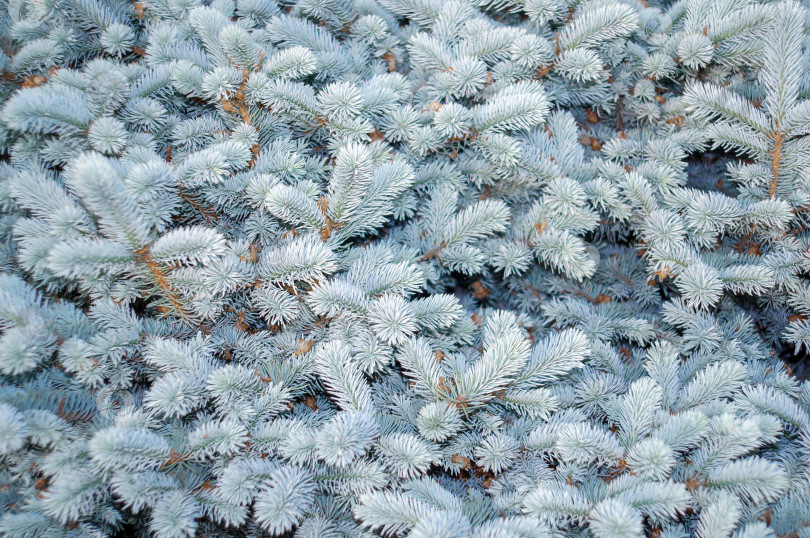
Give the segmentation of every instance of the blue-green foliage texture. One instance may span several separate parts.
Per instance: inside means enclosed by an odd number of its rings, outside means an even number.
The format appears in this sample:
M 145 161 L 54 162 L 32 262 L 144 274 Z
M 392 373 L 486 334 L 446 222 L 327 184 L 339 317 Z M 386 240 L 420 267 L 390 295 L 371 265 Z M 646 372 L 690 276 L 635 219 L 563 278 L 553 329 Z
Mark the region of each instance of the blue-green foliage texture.
M 810 384 L 793 375 L 782 359 L 807 354 L 810 327 L 810 2 L 732 0 L 0 0 L 0 535 L 9 537 L 198 536 L 521 538 L 569 536 L 678 538 L 810 538 Z

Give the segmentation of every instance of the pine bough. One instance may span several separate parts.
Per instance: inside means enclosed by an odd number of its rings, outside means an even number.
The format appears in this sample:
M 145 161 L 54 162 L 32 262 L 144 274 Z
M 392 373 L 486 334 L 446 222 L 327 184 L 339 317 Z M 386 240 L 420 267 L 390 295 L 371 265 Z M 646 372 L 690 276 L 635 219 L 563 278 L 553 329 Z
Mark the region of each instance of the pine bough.
M 810 70 L 808 8 L 798 2 L 589 0 L 144 0 L 7 0 L 0 3 L 0 141 L 0 533 L 4 536 L 228 536 L 505 538 L 555 536 L 747 537 L 810 536 L 810 384 L 792 377 L 779 357 L 810 348 Z

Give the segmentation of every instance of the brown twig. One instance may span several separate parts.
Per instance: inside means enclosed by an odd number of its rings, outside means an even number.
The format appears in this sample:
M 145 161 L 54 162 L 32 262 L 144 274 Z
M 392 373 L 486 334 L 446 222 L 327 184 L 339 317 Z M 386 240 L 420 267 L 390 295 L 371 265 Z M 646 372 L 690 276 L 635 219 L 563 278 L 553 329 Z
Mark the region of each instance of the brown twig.
M 190 323 L 191 323 L 192 316 L 186 311 L 177 295 L 171 290 L 169 282 L 165 272 L 158 262 L 153 259 L 147 246 L 135 251 L 137 261 L 145 264 L 152 274 L 157 284 L 160 288 L 166 298 L 177 312 L 181 318 Z
M 777 193 L 777 185 L 781 159 L 783 142 L 785 137 L 783 133 L 779 130 L 777 124 L 777 130 L 772 135 L 774 142 L 774 148 L 772 154 L 772 161 L 771 165 L 772 175 L 771 181 L 769 187 L 769 198 L 774 199 Z

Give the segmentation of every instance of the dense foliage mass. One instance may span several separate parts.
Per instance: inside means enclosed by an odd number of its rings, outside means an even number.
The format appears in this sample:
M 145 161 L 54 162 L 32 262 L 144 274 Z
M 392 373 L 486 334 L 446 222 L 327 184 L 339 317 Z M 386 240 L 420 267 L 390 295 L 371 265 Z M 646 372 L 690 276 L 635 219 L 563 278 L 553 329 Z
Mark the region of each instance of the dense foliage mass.
M 223 536 L 511 538 L 553 536 L 741 537 L 810 536 L 810 383 L 798 381 L 780 359 L 810 347 L 810 48 L 810 9 L 799 3 L 742 0 L 284 0 L 0 0 L 0 145 L 0 534 L 4 536 Z

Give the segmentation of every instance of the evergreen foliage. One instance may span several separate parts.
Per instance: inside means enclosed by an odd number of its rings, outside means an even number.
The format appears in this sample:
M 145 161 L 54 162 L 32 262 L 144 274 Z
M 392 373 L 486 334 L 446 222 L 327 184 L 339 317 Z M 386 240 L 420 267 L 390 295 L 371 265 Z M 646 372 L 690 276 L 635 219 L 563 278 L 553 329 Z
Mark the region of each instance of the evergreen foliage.
M 0 463 L 0 535 L 12 537 L 223 536 L 515 538 L 553 536 L 810 537 L 810 382 L 795 378 L 780 358 L 810 350 L 810 3 L 786 0 L 159 0 L 0 0 Z

